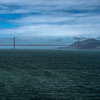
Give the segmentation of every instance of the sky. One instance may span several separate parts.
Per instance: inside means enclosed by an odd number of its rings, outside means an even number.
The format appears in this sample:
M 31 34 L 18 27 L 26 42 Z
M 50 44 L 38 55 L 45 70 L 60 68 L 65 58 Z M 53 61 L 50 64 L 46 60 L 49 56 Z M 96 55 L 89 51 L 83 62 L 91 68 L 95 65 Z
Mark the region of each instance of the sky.
M 14 36 L 22 38 L 34 38 L 39 37 L 37 38 L 43 37 L 44 39 L 50 37 L 48 38 L 53 37 L 53 38 L 58 37 L 65 37 L 84 36 L 100 36 L 100 0 L 0 0 L 0 36 L 3 37 L 1 36 L 7 37 Z

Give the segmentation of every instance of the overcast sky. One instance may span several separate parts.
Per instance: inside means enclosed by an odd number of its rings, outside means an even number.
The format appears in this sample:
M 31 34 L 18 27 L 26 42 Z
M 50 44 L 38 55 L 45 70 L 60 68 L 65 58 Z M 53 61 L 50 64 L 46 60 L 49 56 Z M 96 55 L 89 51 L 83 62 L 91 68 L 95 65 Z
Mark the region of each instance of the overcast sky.
M 10 36 L 10 35 L 22 37 L 22 36 L 27 37 L 44 37 L 51 36 L 55 37 L 60 36 L 58 37 L 67 36 L 99 36 L 100 34 L 100 0 L 0 0 L 0 33 L 1 35 Z

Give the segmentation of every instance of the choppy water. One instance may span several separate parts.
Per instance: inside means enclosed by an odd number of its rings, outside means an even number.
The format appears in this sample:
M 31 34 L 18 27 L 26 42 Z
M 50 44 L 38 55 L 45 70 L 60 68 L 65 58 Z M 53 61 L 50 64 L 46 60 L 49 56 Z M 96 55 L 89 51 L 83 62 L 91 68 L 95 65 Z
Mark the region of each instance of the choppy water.
M 56 51 L 50 50 L 37 50 L 31 51 L 33 50 L 26 50 L 12 51 L 6 50 L 8 51 L 0 51 L 0 100 L 100 100 L 100 52 L 98 51 L 66 51 L 54 50 Z

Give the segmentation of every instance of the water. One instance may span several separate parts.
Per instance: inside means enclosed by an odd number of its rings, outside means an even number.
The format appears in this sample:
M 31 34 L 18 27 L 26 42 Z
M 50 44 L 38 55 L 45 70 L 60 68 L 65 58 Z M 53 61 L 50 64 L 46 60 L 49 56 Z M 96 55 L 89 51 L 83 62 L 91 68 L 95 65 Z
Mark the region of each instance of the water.
M 46 50 L 18 50 L 14 51 L 6 50 L 5 51 L 1 50 L 0 53 L 0 100 L 100 100 L 100 51 L 76 51 Z

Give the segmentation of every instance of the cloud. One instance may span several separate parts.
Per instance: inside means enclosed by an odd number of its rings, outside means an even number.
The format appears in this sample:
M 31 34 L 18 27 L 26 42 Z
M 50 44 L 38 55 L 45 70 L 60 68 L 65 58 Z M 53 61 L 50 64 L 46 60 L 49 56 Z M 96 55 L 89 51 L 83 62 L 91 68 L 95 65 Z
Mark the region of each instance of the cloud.
M 73 36 L 71 37 L 79 35 L 83 36 L 86 35 L 84 36 L 90 35 L 94 36 L 99 34 L 100 32 L 100 30 L 98 30 L 100 25 L 93 25 L 89 24 L 84 26 L 81 24 L 79 25 L 71 25 L 73 26 L 64 25 L 58 26 L 60 25 L 56 26 L 58 25 L 32 25 L 24 26 L 12 29 L 0 30 L 0 34 L 1 33 L 7 34 L 6 33 L 21 37 L 39 37 L 52 36 L 56 37 L 60 36 L 58 37 L 62 36 L 60 37 L 65 36 Z M 93 28 L 94 26 L 95 28 L 95 29 Z M 88 34 L 89 33 L 91 34 Z
M 1 8 L 0 13 L 26 13 L 35 12 L 33 11 L 38 12 L 48 13 L 53 12 L 64 12 L 62 13 L 67 12 L 74 13 L 75 11 L 77 12 L 81 11 L 80 12 L 84 11 L 83 12 L 87 11 L 85 10 L 91 11 L 91 9 L 99 9 L 96 7 L 99 7 L 100 1 L 98 0 L 92 0 L 91 2 L 88 0 L 29 0 L 31 1 L 23 0 L 0 0 L 0 2 Z
M 28 37 L 41 36 L 69 36 L 84 35 L 88 35 L 99 36 L 100 30 L 99 32 L 100 22 L 100 0 L 91 0 L 93 1 L 87 0 L 28 0 L 0 0 L 0 19 L 3 21 L 2 24 L 6 28 L 1 28 L 0 33 L 8 34 L 12 34 L 16 36 L 30 36 Z M 9 25 L 13 27 L 8 27 Z M 4 24 L 7 23 L 7 25 Z M 15 27 L 12 26 L 14 25 Z

